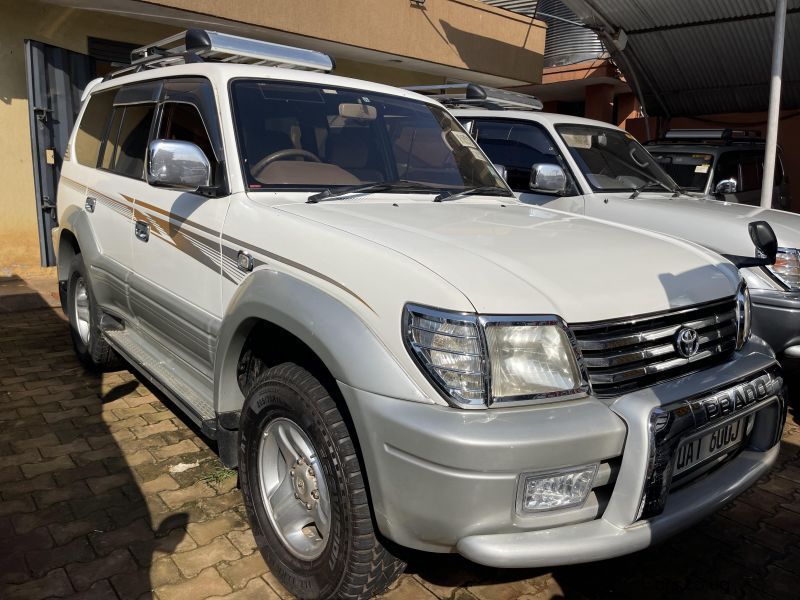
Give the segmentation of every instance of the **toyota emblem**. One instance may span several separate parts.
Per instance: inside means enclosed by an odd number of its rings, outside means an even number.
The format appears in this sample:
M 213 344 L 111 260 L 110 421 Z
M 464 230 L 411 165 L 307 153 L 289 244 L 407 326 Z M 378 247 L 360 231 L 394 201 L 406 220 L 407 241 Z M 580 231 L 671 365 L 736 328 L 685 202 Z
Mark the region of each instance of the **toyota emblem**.
M 685 358 L 688 358 L 697 354 L 699 347 L 699 336 L 696 330 L 686 327 L 680 329 L 677 333 L 675 339 L 675 347 L 679 355 Z

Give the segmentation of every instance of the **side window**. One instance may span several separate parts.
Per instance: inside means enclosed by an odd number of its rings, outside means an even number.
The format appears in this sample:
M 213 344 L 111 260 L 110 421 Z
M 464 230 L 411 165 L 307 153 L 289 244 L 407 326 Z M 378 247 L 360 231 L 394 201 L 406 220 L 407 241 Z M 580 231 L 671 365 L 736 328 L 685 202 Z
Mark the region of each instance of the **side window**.
M 734 152 L 726 152 L 718 157 L 714 170 L 714 178 L 712 188 L 712 192 L 720 182 L 725 180 L 732 179 L 736 181 L 738 189 L 740 179 L 738 165 L 738 153 Z
M 108 134 L 101 153 L 100 167 L 123 176 L 139 179 L 143 179 L 144 173 L 144 163 L 149 135 L 156 105 L 150 104 L 119 106 L 115 107 L 108 130 Z
M 91 95 L 79 125 L 75 140 L 75 155 L 78 163 L 91 167 L 97 167 L 98 156 L 105 129 L 112 111 L 112 106 L 116 90 L 110 90 Z
M 193 143 L 204 152 L 210 163 L 212 176 L 216 171 L 216 161 L 211 142 L 199 111 L 193 104 L 173 102 L 167 102 L 162 105 L 162 114 L 157 138 L 161 139 L 185 141 Z
M 155 105 L 132 105 L 125 108 L 118 139 L 116 158 L 114 162 L 113 171 L 120 175 L 138 179 L 144 179 L 144 164 L 150 130 L 154 114 Z
M 532 165 L 538 163 L 559 164 L 558 152 L 549 134 L 536 124 L 501 120 L 476 120 L 473 129 L 473 136 L 492 162 L 506 167 L 508 185 L 516 191 L 529 191 L 529 182 Z
M 123 113 L 124 115 L 124 107 L 116 107 L 113 112 L 106 139 L 101 150 L 100 168 L 110 170 L 113 166 L 117 148 L 117 144 Z

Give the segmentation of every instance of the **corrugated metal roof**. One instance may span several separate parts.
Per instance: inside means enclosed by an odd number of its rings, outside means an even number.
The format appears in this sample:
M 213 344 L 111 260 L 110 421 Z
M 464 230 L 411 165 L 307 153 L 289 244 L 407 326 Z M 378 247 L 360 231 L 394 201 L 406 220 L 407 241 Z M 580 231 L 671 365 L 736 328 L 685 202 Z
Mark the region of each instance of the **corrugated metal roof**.
M 563 66 L 596 59 L 607 55 L 604 45 L 592 30 L 577 24 L 578 17 L 559 0 L 482 0 L 488 4 L 528 16 L 534 16 L 548 24 L 543 63 L 545 67 Z
M 768 104 L 775 7 L 774 0 L 603 0 L 564 0 L 584 23 L 610 31 L 624 30 L 629 37 L 624 55 L 628 60 L 619 61 L 630 81 L 635 74 L 641 86 L 644 105 L 650 115 L 695 115 L 734 112 L 750 112 L 766 110 Z M 782 108 L 800 108 L 800 0 L 789 0 L 784 55 Z

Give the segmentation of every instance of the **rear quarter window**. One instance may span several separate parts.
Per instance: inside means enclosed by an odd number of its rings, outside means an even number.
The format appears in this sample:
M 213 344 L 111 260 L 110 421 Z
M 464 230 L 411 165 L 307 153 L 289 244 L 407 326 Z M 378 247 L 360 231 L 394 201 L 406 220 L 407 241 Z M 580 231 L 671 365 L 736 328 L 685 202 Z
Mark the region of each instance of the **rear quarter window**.
M 75 141 L 75 156 L 79 164 L 92 167 L 96 167 L 101 144 L 108 120 L 112 110 L 114 97 L 117 90 L 110 90 L 91 95 L 79 125 Z

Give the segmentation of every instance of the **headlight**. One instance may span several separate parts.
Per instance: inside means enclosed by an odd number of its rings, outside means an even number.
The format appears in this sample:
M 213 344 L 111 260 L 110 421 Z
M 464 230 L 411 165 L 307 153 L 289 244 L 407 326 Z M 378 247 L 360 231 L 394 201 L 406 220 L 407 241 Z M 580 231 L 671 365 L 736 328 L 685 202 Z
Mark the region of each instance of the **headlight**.
M 743 280 L 737 293 L 736 309 L 737 327 L 737 339 L 736 348 L 740 350 L 750 337 L 751 331 L 751 303 L 750 294 L 746 284 Z
M 574 339 L 563 321 L 555 316 L 533 317 L 485 317 L 447 312 L 414 305 L 406 305 L 404 317 L 405 339 L 409 349 L 424 371 L 449 400 L 460 406 L 472 407 L 519 402 L 545 401 L 557 397 L 571 397 L 585 395 L 588 390 L 587 378 L 577 362 Z
M 792 248 L 780 248 L 777 255 L 775 264 L 768 266 L 769 271 L 782 283 L 787 287 L 791 289 L 800 289 L 800 250 Z

